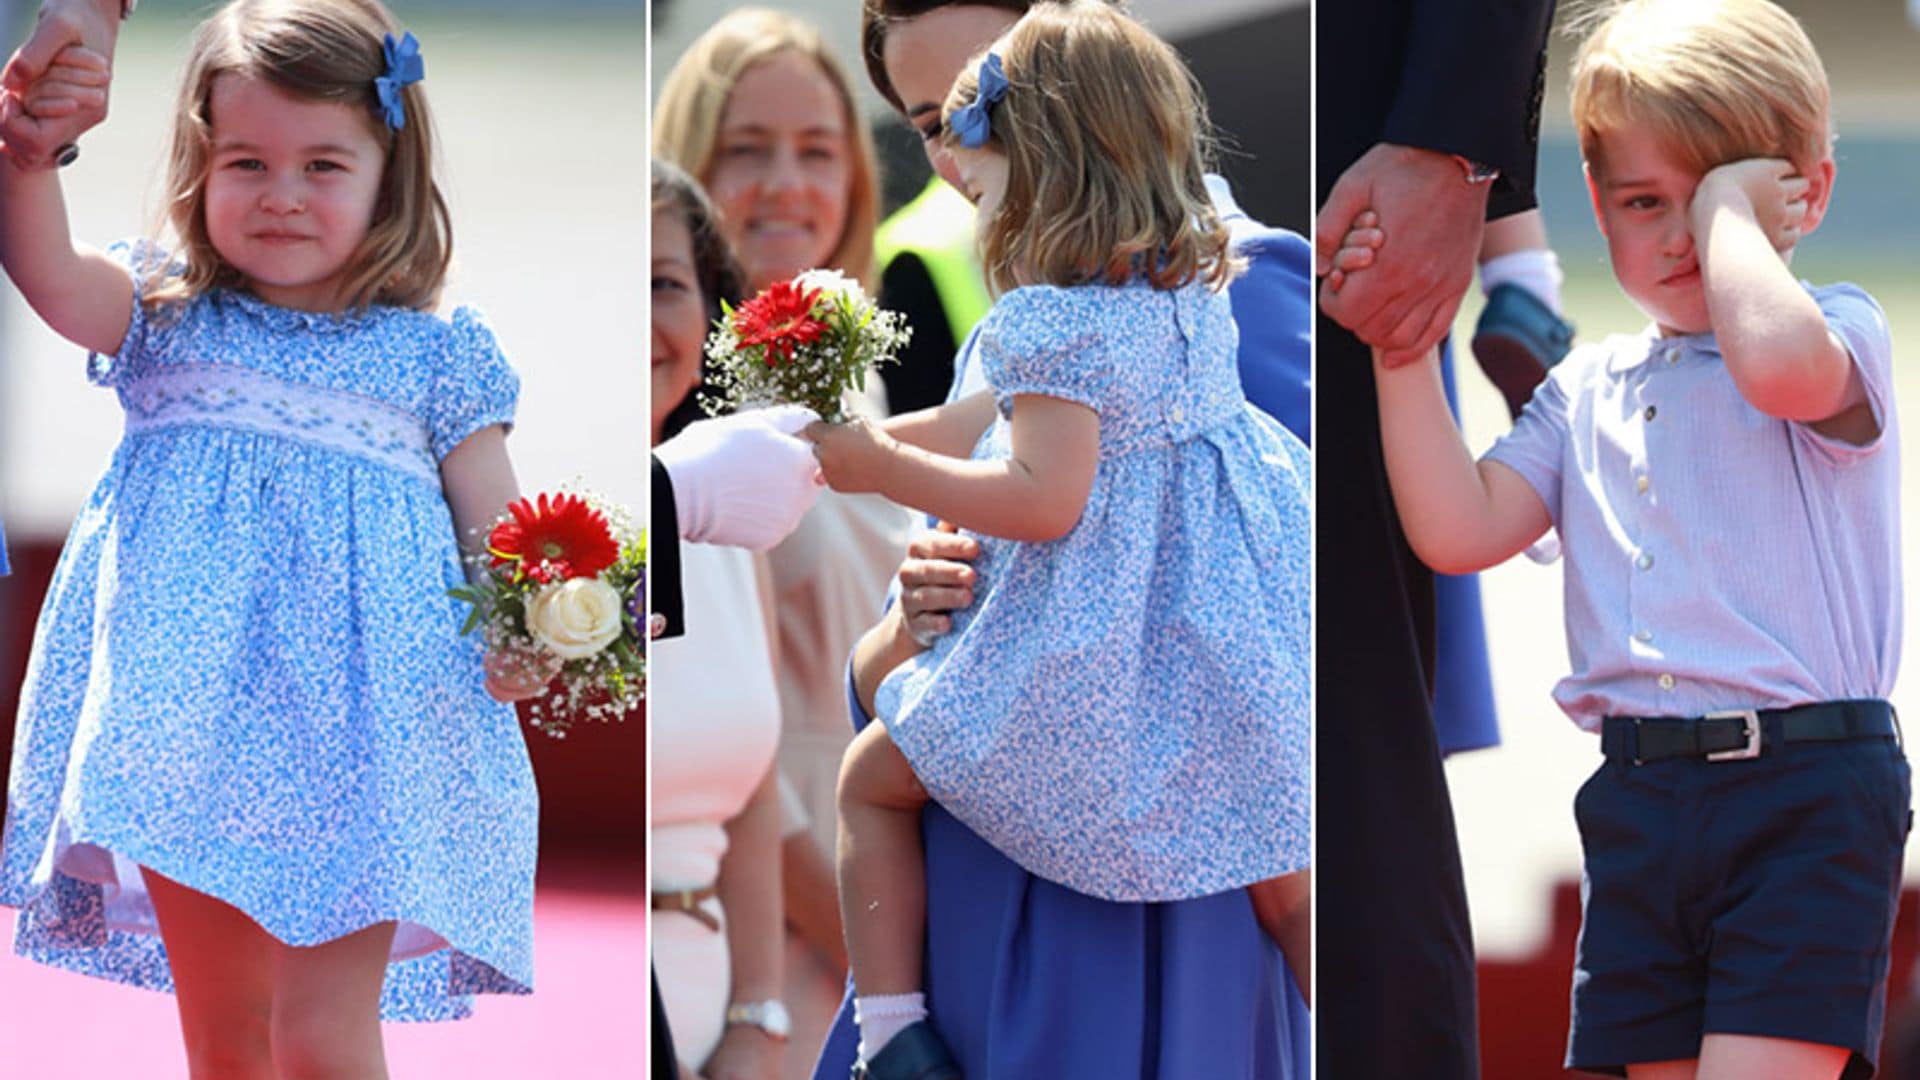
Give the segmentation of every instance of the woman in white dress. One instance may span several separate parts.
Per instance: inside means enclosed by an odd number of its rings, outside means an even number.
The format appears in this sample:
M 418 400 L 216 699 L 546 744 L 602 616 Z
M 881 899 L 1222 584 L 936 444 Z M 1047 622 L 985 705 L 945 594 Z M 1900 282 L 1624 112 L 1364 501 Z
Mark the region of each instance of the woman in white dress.
M 684 636 L 652 643 L 649 697 L 652 786 L 651 824 L 652 956 L 682 1075 L 767 1080 L 777 1077 L 787 1026 L 782 1010 L 767 1008 L 782 995 L 780 871 L 781 811 L 773 763 L 780 727 L 765 583 L 750 553 L 738 548 L 686 543 L 681 551 L 682 588 L 702 601 L 686 610 Z M 651 434 L 656 445 L 691 419 L 689 398 L 701 375 L 701 343 L 721 297 L 740 299 L 739 278 L 703 193 L 682 173 L 657 161 L 653 167 L 651 295 Z
M 878 187 L 871 144 L 853 102 L 847 75 L 814 26 L 784 12 L 749 7 L 726 14 L 686 49 L 662 84 L 654 115 L 654 157 L 674 161 L 700 180 L 713 197 L 721 228 L 740 260 L 750 293 L 811 268 L 830 267 L 873 287 Z M 844 990 L 846 961 L 830 860 L 836 838 L 835 785 L 843 753 L 851 737 L 844 697 L 845 662 L 854 642 L 876 619 L 916 518 L 880 496 L 824 493 L 794 532 L 763 560 L 771 579 L 780 717 L 779 769 L 786 794 L 783 891 L 788 926 L 785 1006 L 791 1010 L 793 1037 L 782 1072 L 784 1080 L 811 1077 L 818 1046 Z M 868 399 L 850 403 L 854 411 L 877 417 L 887 413 L 878 378 Z

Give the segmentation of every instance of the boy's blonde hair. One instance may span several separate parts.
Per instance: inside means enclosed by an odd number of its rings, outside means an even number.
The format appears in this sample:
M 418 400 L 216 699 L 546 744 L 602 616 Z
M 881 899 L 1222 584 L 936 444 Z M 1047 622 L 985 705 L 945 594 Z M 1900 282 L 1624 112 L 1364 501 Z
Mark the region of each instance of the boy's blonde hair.
M 1003 292 L 1017 286 L 1015 266 L 1026 280 L 1047 284 L 1118 283 L 1142 274 L 1157 288 L 1177 288 L 1199 277 L 1216 289 L 1224 286 L 1238 266 L 1228 253 L 1228 235 L 1203 182 L 1211 135 L 1200 87 L 1173 48 L 1112 6 L 1092 0 L 1037 4 L 988 51 L 999 56 L 1010 88 L 989 112 L 991 135 L 985 146 L 1008 157 L 1007 189 L 982 238 L 982 263 L 993 286 Z M 967 63 L 945 102 L 944 118 L 975 100 L 982 54 Z
M 1597 6 L 1576 20 L 1576 29 L 1590 27 L 1572 62 L 1572 114 L 1586 160 L 1601 169 L 1600 135 L 1639 126 L 1651 130 L 1675 160 L 1700 173 L 1727 162 L 1756 157 L 1780 157 L 1806 168 L 1824 158 L 1830 150 L 1829 83 L 1818 55 L 1796 18 L 1767 0 L 1626 0 Z
M 872 286 L 875 234 L 878 224 L 878 185 L 873 142 L 857 111 L 846 73 L 814 26 L 794 16 L 765 8 L 744 8 L 729 13 L 692 43 L 667 76 L 656 100 L 653 117 L 653 154 L 676 163 L 705 185 L 711 182 L 716 144 L 727 105 L 737 84 L 749 69 L 784 52 L 796 52 L 816 65 L 832 85 L 841 103 L 852 174 L 845 223 L 827 265 Z
M 402 35 L 397 22 L 377 0 L 234 0 L 205 22 L 196 34 L 178 99 L 166 181 L 167 219 L 178 239 L 185 272 L 177 276 L 158 276 L 144 289 L 144 302 L 187 300 L 212 287 L 239 287 L 245 278 L 222 259 L 210 241 L 204 212 L 211 144 L 210 95 L 217 76 L 230 73 L 259 78 L 299 98 L 348 104 L 364 112 L 369 129 L 387 152 L 370 230 L 351 259 L 344 294 L 350 309 L 377 303 L 426 310 L 436 307 L 451 259 L 452 235 L 446 203 L 432 175 L 433 124 L 424 93 L 417 82 L 403 88 L 404 128 L 395 132 L 383 121 L 374 80 L 385 73 L 384 35 Z

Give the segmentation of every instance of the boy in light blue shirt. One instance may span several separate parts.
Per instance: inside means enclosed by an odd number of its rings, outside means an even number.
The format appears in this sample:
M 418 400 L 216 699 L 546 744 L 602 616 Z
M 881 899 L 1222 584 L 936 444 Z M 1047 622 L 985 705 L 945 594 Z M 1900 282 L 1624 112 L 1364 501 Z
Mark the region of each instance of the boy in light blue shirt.
M 1909 775 L 1888 703 L 1901 642 L 1897 434 L 1887 322 L 1874 299 L 1853 285 L 1805 286 L 1787 268 L 1795 246 L 1825 215 L 1834 181 L 1826 74 L 1796 20 L 1766 0 L 1627 0 L 1600 13 L 1574 61 L 1572 102 L 1595 213 L 1620 284 L 1654 325 L 1577 349 L 1550 374 L 1509 434 L 1475 463 L 1448 414 L 1434 358 L 1376 374 L 1383 444 L 1396 505 L 1412 548 L 1437 571 L 1461 573 L 1499 564 L 1554 527 L 1565 549 L 1565 615 L 1572 671 L 1554 690 L 1557 702 L 1581 727 L 1601 733 L 1606 760 L 1575 801 L 1585 854 L 1584 914 L 1568 1066 L 1618 1075 L 1701 1078 L 1869 1076 L 1880 1043 L 1891 936 L 1909 816 Z M 1349 252 L 1380 243 L 1357 230 Z

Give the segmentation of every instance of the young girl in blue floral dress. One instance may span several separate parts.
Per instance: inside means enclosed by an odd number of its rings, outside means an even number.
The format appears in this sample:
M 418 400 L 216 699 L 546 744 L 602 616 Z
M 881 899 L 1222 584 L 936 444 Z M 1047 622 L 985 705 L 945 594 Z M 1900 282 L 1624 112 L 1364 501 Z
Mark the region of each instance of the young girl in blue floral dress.
M 964 190 L 978 206 L 983 263 L 999 296 L 974 341 L 991 391 L 886 424 L 812 427 L 825 477 L 838 490 L 879 491 L 979 536 L 977 600 L 933 646 L 859 692 L 879 720 L 856 737 L 841 774 L 840 882 L 862 1043 L 858 1072 L 877 1078 L 958 1076 L 928 1024 L 919 992 L 925 897 L 917 813 L 929 796 L 1030 872 L 1107 901 L 1173 901 L 1243 888 L 1305 867 L 1308 857 L 1309 456 L 1300 443 L 1243 400 L 1235 363 L 1236 333 L 1223 287 L 1235 269 L 1202 180 L 1203 109 L 1191 77 L 1170 47 L 1105 3 L 1037 5 L 954 85 L 945 120 Z
M 185 74 L 168 162 L 169 250 L 140 240 L 98 252 L 72 243 L 55 173 L 0 160 L 0 257 L 15 284 L 51 328 L 93 352 L 87 376 L 118 394 L 126 434 L 72 529 L 40 615 L 19 713 L 0 863 L 0 902 L 20 908 L 15 950 L 42 963 L 176 994 L 193 1075 L 385 1075 L 377 1018 L 442 1019 L 466 1015 L 469 994 L 530 992 L 536 790 L 514 712 L 483 690 L 482 655 L 445 590 L 464 580 L 456 536 L 474 536 L 517 491 L 504 444 L 519 386 L 484 319 L 470 308 L 435 316 L 452 241 L 444 202 L 431 173 L 432 129 L 417 42 L 374 0 L 237 0 L 200 27 Z M 103 86 L 105 60 L 74 47 L 48 78 Z

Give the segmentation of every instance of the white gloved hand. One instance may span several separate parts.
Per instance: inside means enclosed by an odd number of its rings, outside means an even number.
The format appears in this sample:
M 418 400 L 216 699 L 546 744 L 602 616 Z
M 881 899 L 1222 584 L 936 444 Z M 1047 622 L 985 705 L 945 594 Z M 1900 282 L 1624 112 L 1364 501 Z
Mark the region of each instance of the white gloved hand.
M 696 422 L 653 450 L 672 480 L 680 538 L 690 541 L 767 550 L 786 536 L 816 500 L 822 487 L 811 445 L 793 434 L 818 417 L 804 407 L 790 405 L 742 412 L 726 417 Z

